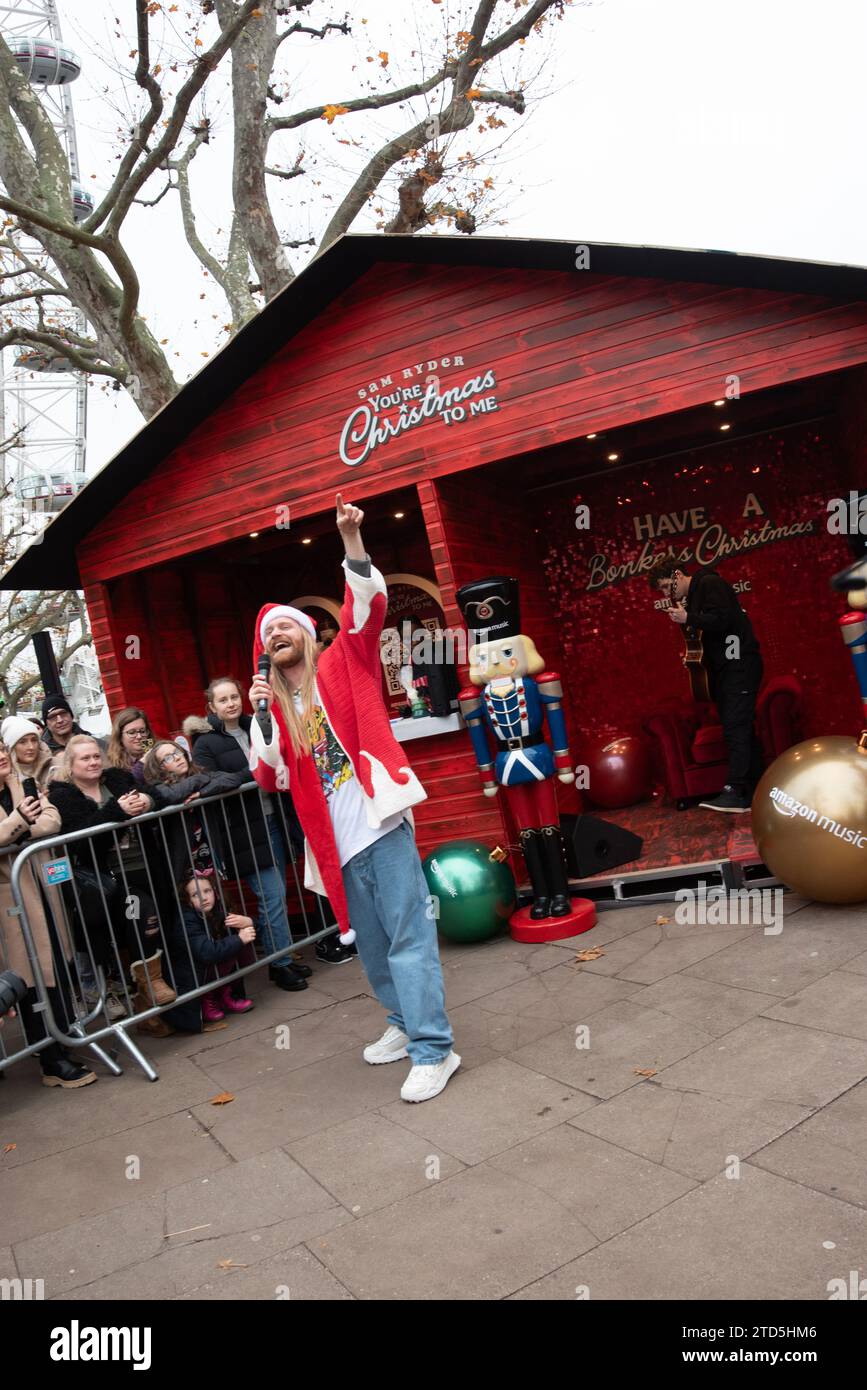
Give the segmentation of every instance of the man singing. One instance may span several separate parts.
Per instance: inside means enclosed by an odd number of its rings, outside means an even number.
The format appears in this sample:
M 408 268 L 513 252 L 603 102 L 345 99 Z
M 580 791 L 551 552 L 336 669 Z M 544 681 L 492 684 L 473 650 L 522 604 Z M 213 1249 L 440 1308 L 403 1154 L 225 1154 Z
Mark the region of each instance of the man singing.
M 664 593 L 670 601 L 669 618 L 678 625 L 687 625 L 701 635 L 710 696 L 717 706 L 729 757 L 729 780 L 720 795 L 700 803 L 703 807 L 729 813 L 749 812 L 752 795 L 763 768 L 761 749 L 754 730 L 756 700 L 763 673 L 762 655 L 749 618 L 742 608 L 732 587 L 713 570 L 705 570 L 695 576 L 688 576 L 671 557 L 660 556 L 647 574 L 651 588 Z
M 404 1101 L 421 1102 L 439 1094 L 460 1065 L 445 1007 L 434 914 L 414 839 L 410 807 L 427 797 L 392 732 L 382 693 L 380 637 L 388 601 L 383 576 L 372 566 L 361 539 L 362 510 L 345 504 L 337 493 L 337 525 L 344 542 L 346 589 L 337 637 L 318 655 L 314 620 L 296 608 L 267 603 L 258 615 L 253 652 L 254 668 L 265 651 L 272 662 L 269 680 L 257 674 L 249 693 L 254 711 L 264 699 L 273 720 L 255 718 L 251 727 L 250 769 L 264 791 L 290 790 L 305 836 L 305 885 L 328 897 L 346 946 L 356 939 L 359 956 L 374 992 L 388 1014 L 386 1033 L 362 1052 L 369 1064 L 388 1063 L 409 1056 L 413 1065 L 400 1093 Z

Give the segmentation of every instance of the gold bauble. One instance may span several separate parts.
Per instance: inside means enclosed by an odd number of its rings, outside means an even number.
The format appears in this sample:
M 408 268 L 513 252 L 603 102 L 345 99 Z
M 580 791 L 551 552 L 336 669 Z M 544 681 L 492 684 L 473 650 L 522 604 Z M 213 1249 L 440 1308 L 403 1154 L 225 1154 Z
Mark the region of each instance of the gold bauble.
M 784 884 L 812 900 L 830 903 L 856 903 L 867 900 L 867 733 L 859 741 L 850 737 L 825 736 L 807 740 L 787 750 L 767 770 L 759 783 L 752 805 L 752 832 L 763 861 Z

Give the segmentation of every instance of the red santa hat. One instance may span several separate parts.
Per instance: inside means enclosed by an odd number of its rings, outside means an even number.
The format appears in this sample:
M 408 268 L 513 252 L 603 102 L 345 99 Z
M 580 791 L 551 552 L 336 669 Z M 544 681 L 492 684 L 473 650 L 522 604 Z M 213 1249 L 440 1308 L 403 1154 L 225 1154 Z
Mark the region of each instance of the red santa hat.
M 313 639 L 316 640 L 316 625 L 314 620 L 300 609 L 288 605 L 272 604 L 264 607 L 260 614 L 258 630 L 259 640 L 263 648 L 266 643 L 267 627 L 278 618 L 290 618 L 307 630 Z

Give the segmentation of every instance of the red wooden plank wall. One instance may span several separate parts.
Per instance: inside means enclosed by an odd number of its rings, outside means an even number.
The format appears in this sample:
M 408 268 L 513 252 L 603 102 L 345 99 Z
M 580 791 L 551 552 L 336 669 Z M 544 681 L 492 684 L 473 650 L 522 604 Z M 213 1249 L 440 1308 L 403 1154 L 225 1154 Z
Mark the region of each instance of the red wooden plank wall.
M 562 654 L 531 513 L 520 494 L 506 497 L 501 490 L 494 490 L 480 477 L 465 474 L 423 483 L 418 488 L 448 625 L 463 628 L 463 620 L 454 595 L 461 584 L 496 573 L 514 574 L 520 582 L 522 630 L 533 638 L 549 669 L 559 669 L 565 678 L 568 691 L 568 674 L 562 670 Z M 462 792 L 459 807 L 466 827 L 457 837 L 489 839 L 499 831 L 514 847 L 518 834 L 501 793 L 493 804 L 483 796 L 476 779 L 476 793 L 468 798 Z M 467 762 L 478 779 L 468 734 L 456 735 L 455 757 Z M 579 810 L 575 790 L 556 784 L 561 812 Z M 513 867 L 520 878 L 524 878 L 523 861 L 513 859 Z M 442 798 L 450 794 L 446 777 Z M 440 788 L 437 784 L 436 802 L 441 800 Z
M 357 501 L 392 488 L 480 466 L 486 462 L 707 401 L 721 394 L 726 376 L 736 372 L 743 392 L 867 361 L 867 304 L 837 304 L 815 297 L 716 286 L 576 274 L 488 271 L 392 264 L 373 268 L 227 399 L 96 527 L 78 549 L 86 583 L 128 573 L 276 523 L 276 507 L 290 503 L 293 519 L 331 507 L 334 488 L 350 482 Z M 357 467 L 348 468 L 337 454 L 340 431 L 364 390 L 386 373 L 400 387 L 404 368 L 423 384 L 427 363 L 460 355 L 464 363 L 439 370 L 442 391 L 494 368 L 498 410 L 449 425 L 437 417 L 387 442 Z

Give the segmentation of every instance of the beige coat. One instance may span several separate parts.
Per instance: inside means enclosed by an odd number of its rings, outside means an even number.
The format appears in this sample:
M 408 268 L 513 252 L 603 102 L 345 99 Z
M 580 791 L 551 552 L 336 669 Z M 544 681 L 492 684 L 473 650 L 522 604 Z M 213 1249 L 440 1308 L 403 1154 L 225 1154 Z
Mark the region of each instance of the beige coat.
M 5 848 L 15 844 L 17 836 L 27 825 L 26 819 L 15 810 L 8 816 L 0 806 L 0 852 L 0 883 L 0 960 L 3 968 L 11 969 L 30 985 L 34 984 L 32 971 L 18 917 L 8 916 L 8 909 L 15 906 L 10 882 L 15 854 Z M 29 857 L 32 867 L 21 875 L 21 889 L 27 916 L 46 983 L 53 986 L 56 982 L 47 922 L 41 895 L 36 885 L 35 873 L 39 875 L 44 895 L 50 906 L 59 938 L 68 960 L 72 953 L 58 889 L 46 887 L 41 866 L 54 858 L 63 857 L 59 850 L 40 852 Z M 45 802 L 45 809 L 30 830 L 31 840 L 22 842 L 21 849 L 34 839 L 60 834 L 61 816 L 52 804 Z M 21 781 L 15 771 L 10 771 L 6 781 L 15 808 L 24 799 Z

